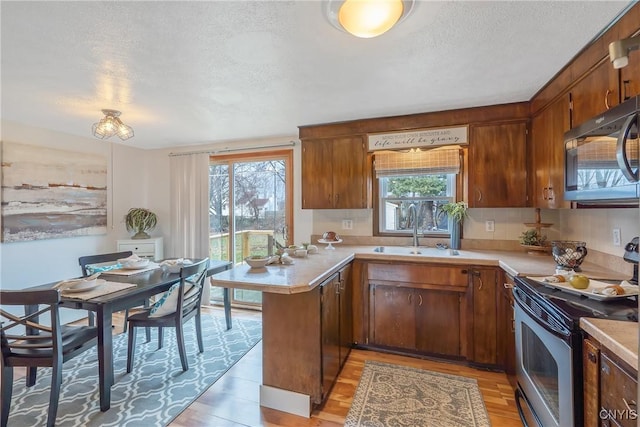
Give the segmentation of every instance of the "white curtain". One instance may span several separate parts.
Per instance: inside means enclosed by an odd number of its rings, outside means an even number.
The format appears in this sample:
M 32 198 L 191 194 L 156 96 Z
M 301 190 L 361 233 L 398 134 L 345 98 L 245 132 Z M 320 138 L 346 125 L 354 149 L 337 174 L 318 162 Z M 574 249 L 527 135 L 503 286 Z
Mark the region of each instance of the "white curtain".
M 209 258 L 209 218 L 208 214 L 209 200 L 209 155 L 205 153 L 173 156 L 170 159 L 170 256 L 176 258 Z M 204 294 L 203 300 L 208 302 L 209 291 Z

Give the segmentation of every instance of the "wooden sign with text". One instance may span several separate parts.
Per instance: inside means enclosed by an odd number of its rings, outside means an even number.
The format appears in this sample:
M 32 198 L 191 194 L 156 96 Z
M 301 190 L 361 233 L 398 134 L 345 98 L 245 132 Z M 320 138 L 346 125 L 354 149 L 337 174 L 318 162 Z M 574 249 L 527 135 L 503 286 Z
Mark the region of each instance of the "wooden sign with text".
M 460 145 L 464 145 L 468 144 L 468 126 L 463 126 L 459 127 L 455 127 L 432 129 L 428 129 L 406 132 L 399 132 L 380 134 L 368 134 L 368 151 L 383 150 L 387 150 L 406 149 L 431 146 Z

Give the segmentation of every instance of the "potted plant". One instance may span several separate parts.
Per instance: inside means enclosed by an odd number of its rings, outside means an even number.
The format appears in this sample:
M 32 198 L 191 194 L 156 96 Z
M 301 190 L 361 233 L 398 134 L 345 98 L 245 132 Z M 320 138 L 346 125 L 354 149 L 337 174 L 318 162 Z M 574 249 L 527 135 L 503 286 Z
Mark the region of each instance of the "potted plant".
M 463 221 L 467 216 L 468 205 L 464 202 L 460 202 L 448 203 L 441 206 L 441 214 L 446 214 L 449 220 L 450 237 L 450 247 L 453 249 L 460 249 L 461 231 L 461 225 Z
M 131 239 L 147 239 L 151 236 L 145 232 L 151 230 L 157 225 L 157 218 L 156 214 L 145 208 L 131 208 L 125 216 L 125 225 L 128 232 L 136 232 Z
M 525 231 L 521 233 L 520 238 L 520 244 L 525 248 L 529 254 L 543 254 L 549 251 L 549 248 L 546 241 L 546 237 L 537 228 L 533 228 Z

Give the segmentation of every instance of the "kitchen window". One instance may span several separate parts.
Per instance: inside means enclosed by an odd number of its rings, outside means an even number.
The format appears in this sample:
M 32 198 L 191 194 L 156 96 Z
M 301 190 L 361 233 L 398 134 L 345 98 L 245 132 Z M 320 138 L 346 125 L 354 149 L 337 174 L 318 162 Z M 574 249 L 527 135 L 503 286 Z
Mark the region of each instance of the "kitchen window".
M 441 214 L 441 206 L 456 200 L 457 177 L 460 170 L 460 161 L 461 149 L 456 146 L 423 151 L 414 149 L 408 152 L 375 152 L 374 157 L 374 168 L 376 177 L 377 235 L 392 235 L 396 236 L 411 235 L 416 221 L 419 233 L 426 236 L 441 237 L 449 235 L 447 214 Z M 414 218 L 409 209 L 410 204 L 416 205 L 417 218 Z
M 224 156 L 212 156 L 210 162 L 209 208 L 210 230 L 210 258 L 217 260 L 227 260 L 239 265 L 249 255 L 267 255 L 272 253 L 274 241 L 284 244 L 288 239 L 292 239 L 292 151 L 283 151 Z M 248 290 L 234 289 L 232 293 L 232 303 L 257 306 L 262 303 L 261 292 Z M 212 300 L 222 300 L 222 290 L 216 287 L 212 292 Z

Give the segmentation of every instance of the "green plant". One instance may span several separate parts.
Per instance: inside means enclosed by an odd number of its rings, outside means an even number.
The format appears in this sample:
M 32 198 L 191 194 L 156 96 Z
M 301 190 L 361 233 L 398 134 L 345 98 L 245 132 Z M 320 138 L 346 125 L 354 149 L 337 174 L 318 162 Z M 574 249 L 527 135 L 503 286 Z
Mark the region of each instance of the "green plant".
M 467 213 L 468 205 L 464 202 L 454 202 L 445 204 L 440 207 L 441 211 L 441 214 L 445 214 L 456 223 L 461 223 L 467 217 Z
M 543 246 L 546 240 L 546 236 L 542 235 L 537 229 L 530 229 L 523 232 L 520 236 L 520 242 L 522 245 L 533 246 Z
M 151 237 L 145 232 L 154 229 L 157 223 L 157 218 L 156 214 L 145 208 L 131 208 L 125 216 L 125 224 L 127 231 L 137 233 L 131 238 L 136 239 L 145 239 Z

